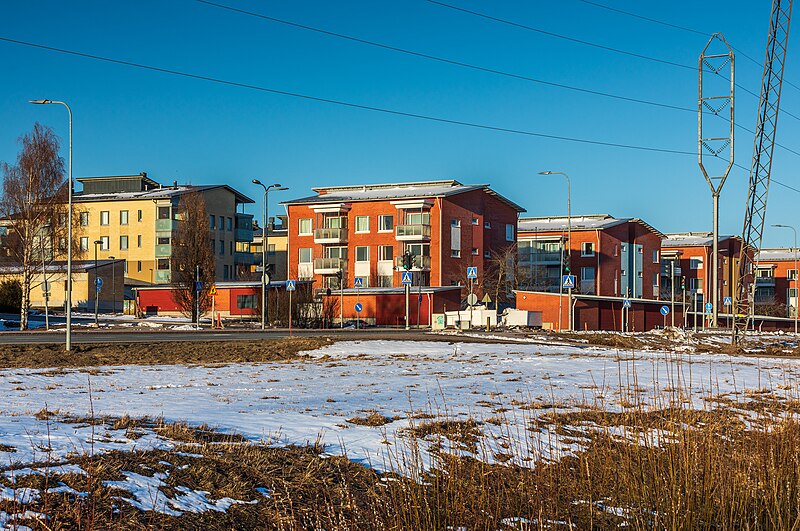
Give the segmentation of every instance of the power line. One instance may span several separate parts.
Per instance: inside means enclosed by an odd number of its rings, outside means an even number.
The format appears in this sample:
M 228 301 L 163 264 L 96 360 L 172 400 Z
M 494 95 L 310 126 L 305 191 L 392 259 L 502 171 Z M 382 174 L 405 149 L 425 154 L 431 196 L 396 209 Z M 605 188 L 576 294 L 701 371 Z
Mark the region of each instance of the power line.
M 644 146 L 578 138 L 537 132 L 432 116 L 357 103 L 327 98 L 234 81 L 170 69 L 60 48 L 0 36 L 0 41 L 104 62 L 220 84 L 324 103 L 393 115 L 419 119 L 486 130 L 586 144 L 635 150 L 686 155 L 696 155 L 696 153 L 682 150 Z
M 664 21 L 606 5 L 590 0 L 577 0 L 577 1 L 603 9 L 646 21 L 691 33 L 709 37 L 711 33 L 698 30 Z M 761 69 L 763 69 L 763 64 L 752 57 L 739 48 L 732 46 L 730 47 L 739 55 L 750 61 Z M 800 86 L 794 84 L 787 80 L 783 82 L 800 91 Z
M 607 46 L 592 42 L 545 30 L 509 20 L 496 17 L 454 5 L 442 2 L 438 0 L 426 0 L 430 3 L 492 21 L 560 39 L 624 55 L 638 58 L 685 69 L 689 69 L 696 71 L 697 67 L 638 53 Z M 753 96 L 757 99 L 761 99 L 759 95 L 743 86 L 738 83 L 734 83 L 736 87 Z M 782 109 L 782 113 L 800 121 L 800 116 L 794 114 Z M 719 77 L 726 79 L 723 75 Z
M 563 89 L 625 101 L 682 111 L 696 113 L 697 109 L 648 100 L 641 99 L 548 81 L 496 69 L 476 65 L 381 43 L 294 22 L 206 0 L 195 0 L 200 3 L 236 13 L 274 22 L 296 28 L 375 47 L 426 59 L 497 75 Z M 800 152 L 795 151 L 776 143 L 780 147 L 800 156 Z M 734 124 L 742 129 L 753 134 L 754 132 L 738 124 Z
M 197 2 L 222 9 L 262 19 L 297 28 L 351 41 L 417 57 L 484 72 L 563 89 L 636 103 L 678 110 L 695 112 L 695 109 L 688 108 L 670 104 L 626 96 L 539 79 L 523 75 L 455 60 L 398 47 L 326 30 L 261 14 L 206 0 L 196 0 Z

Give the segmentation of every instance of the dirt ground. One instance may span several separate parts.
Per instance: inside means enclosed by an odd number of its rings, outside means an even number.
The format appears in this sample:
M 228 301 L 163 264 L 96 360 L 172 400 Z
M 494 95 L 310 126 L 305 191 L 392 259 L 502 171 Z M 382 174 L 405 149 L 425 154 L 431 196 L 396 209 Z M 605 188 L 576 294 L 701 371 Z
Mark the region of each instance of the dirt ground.
M 173 364 L 201 364 L 279 361 L 304 358 L 299 352 L 317 349 L 330 343 L 332 339 L 324 337 L 308 338 L 288 338 L 269 340 L 218 342 L 166 342 L 115 344 L 88 344 L 75 346 L 71 353 L 65 353 L 62 344 L 29 345 L 3 345 L 0 349 L 0 368 L 88 367 L 94 366 Z

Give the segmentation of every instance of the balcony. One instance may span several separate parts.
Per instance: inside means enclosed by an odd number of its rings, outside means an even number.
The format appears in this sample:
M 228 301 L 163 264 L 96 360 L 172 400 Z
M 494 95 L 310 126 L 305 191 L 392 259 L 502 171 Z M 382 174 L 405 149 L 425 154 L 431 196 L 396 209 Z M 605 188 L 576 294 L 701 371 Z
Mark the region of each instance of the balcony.
M 520 262 L 537 265 L 552 264 L 557 264 L 561 262 L 562 254 L 560 251 L 538 251 L 534 249 L 532 250 L 526 250 L 526 253 L 520 253 Z
M 156 232 L 170 232 L 177 229 L 177 221 L 170 219 L 157 219 L 156 222 Z
M 756 286 L 758 287 L 765 286 L 763 287 L 770 286 L 775 286 L 775 278 L 772 276 L 768 277 L 757 277 L 756 280 Z
M 346 259 L 336 258 L 314 258 L 314 275 L 327 275 L 334 274 L 339 271 L 347 271 L 347 266 L 348 262 Z
M 254 254 L 247 252 L 236 251 L 234 254 L 234 263 L 237 265 L 252 265 L 254 262 Z M 261 257 L 259 254 L 258 257 L 259 265 L 261 261 Z
M 414 256 L 411 271 L 429 271 L 431 268 L 431 256 Z M 395 259 L 395 268 L 400 271 L 404 270 L 403 265 L 403 257 L 398 255 Z
M 348 233 L 346 228 L 320 228 L 314 230 L 314 243 L 319 244 L 346 244 L 348 239 Z
M 413 225 L 400 225 L 396 226 L 396 239 L 402 241 L 429 241 L 431 237 L 431 226 L 426 224 L 415 224 Z

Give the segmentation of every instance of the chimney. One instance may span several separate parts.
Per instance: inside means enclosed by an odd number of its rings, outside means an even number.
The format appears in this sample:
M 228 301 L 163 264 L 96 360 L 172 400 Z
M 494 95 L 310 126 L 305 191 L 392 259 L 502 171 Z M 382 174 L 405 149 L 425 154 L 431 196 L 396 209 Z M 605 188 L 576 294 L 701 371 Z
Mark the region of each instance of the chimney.
M 273 232 L 275 231 L 275 217 L 269 217 L 268 226 L 268 231 Z
M 176 190 L 178 187 L 178 183 L 176 179 L 174 182 L 173 180 L 173 186 Z

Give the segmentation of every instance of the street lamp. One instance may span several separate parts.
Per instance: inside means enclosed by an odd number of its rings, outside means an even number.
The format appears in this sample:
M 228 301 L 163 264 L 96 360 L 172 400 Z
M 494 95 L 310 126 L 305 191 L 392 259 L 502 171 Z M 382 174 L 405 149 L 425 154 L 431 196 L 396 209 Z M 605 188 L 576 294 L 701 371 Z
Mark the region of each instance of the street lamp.
M 268 186 L 264 185 L 261 181 L 253 178 L 252 183 L 261 186 L 264 190 L 264 212 L 262 232 L 262 288 L 261 292 L 262 296 L 261 307 L 261 329 L 265 331 L 268 313 L 266 308 L 267 300 L 266 294 L 268 282 L 267 281 L 267 261 L 268 235 L 268 194 L 270 190 L 279 191 L 288 190 L 288 188 L 276 183 Z
M 72 160 L 73 144 L 73 118 L 71 109 L 68 104 L 64 102 L 44 99 L 38 100 L 30 100 L 30 103 L 38 105 L 53 104 L 63 105 L 67 109 L 69 117 L 69 141 L 68 186 L 67 243 L 67 278 L 66 301 L 66 350 L 71 351 L 71 319 L 72 297 L 72 211 L 73 177 L 72 172 L 73 164 Z
M 795 279 L 794 277 L 795 286 L 794 323 L 795 334 L 798 334 L 798 315 L 799 311 L 798 304 L 798 300 L 800 297 L 800 290 L 798 287 L 798 269 L 798 260 L 797 237 L 797 232 L 794 226 L 779 224 L 774 224 L 773 227 L 782 228 L 787 228 L 792 230 L 794 235 L 794 261 Z
M 561 175 L 565 177 L 567 182 L 567 204 L 568 214 L 567 218 L 568 224 L 567 247 L 567 274 L 570 274 L 571 256 L 571 189 L 569 176 L 565 172 L 551 171 L 541 171 L 539 175 Z M 572 307 L 572 288 L 568 288 L 568 317 L 569 321 L 568 326 L 568 330 L 572 330 L 573 326 Z M 559 318 L 561 315 L 561 295 L 559 298 Z M 560 282 L 563 290 L 563 277 Z M 562 275 L 563 273 L 563 263 L 562 265 Z
M 99 327 L 98 316 L 99 288 L 97 288 L 98 284 L 98 251 L 97 246 L 102 245 L 103 241 L 101 240 L 94 240 L 94 261 L 95 283 L 95 325 Z
M 115 286 L 115 265 L 113 262 L 116 258 L 113 256 L 109 256 L 108 259 L 113 261 L 111 265 L 112 267 L 112 314 L 116 314 L 116 309 Z

